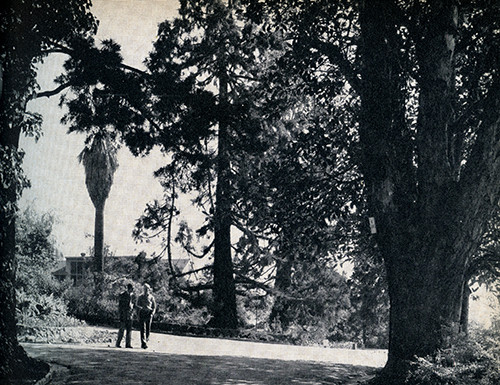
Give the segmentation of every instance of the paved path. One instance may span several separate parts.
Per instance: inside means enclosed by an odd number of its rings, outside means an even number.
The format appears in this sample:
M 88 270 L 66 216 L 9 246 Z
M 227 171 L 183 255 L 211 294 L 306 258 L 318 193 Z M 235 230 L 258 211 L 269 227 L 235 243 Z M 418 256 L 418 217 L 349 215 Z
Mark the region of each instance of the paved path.
M 149 349 L 118 349 L 105 344 L 97 345 L 72 345 L 22 344 L 30 355 L 44 360 L 52 364 L 53 370 L 50 385 L 73 384 L 116 384 L 221 385 L 253 384 L 257 385 L 294 384 L 332 384 L 355 385 L 372 377 L 377 367 L 382 367 L 386 359 L 386 351 L 333 349 L 302 347 L 206 338 L 184 337 L 153 333 L 150 339 Z M 139 346 L 138 333 L 134 331 L 133 346 Z

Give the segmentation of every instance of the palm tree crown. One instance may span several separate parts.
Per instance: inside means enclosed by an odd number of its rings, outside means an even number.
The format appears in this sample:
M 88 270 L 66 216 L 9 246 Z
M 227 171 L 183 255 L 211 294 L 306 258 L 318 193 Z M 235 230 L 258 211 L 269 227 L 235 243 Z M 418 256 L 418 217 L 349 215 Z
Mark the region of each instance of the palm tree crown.
M 85 181 L 89 195 L 95 208 L 103 207 L 108 196 L 113 182 L 113 176 L 118 166 L 117 155 L 117 148 L 107 136 L 98 134 L 91 139 L 90 144 L 86 146 L 78 156 L 79 161 L 84 165 L 86 178 Z

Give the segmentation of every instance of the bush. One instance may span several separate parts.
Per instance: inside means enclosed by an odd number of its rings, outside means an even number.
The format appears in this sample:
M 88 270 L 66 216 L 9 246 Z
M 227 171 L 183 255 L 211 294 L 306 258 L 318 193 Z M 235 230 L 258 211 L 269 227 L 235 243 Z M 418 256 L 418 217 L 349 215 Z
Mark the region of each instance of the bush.
M 131 282 L 134 287 L 134 295 L 136 299 L 143 291 L 143 284 L 115 274 L 105 274 L 100 294 L 96 294 L 93 276 L 89 274 L 76 286 L 69 289 L 65 295 L 69 312 L 73 316 L 91 323 L 113 325 L 118 322 L 118 298 L 120 293 L 124 291 L 127 284 Z M 204 325 L 208 320 L 208 312 L 206 306 L 194 306 L 188 301 L 175 296 L 172 290 L 168 286 L 167 282 L 164 286 L 153 286 L 153 294 L 157 303 L 157 310 L 154 318 L 155 322 L 175 324 L 196 325 Z
M 412 370 L 407 379 L 406 384 L 411 385 L 496 385 L 500 384 L 500 334 L 496 331 L 491 330 L 489 331 L 475 331 L 470 338 L 459 341 L 451 348 L 439 351 L 436 355 L 432 357 L 418 358 L 416 362 L 412 365 Z
M 65 299 L 67 303 L 69 314 L 80 319 L 91 323 L 100 324 L 114 324 L 118 317 L 118 294 L 125 289 L 122 285 L 117 285 L 115 281 L 105 277 L 102 287 L 101 293 L 97 293 L 95 289 L 95 285 L 93 276 L 89 274 L 84 277 L 77 285 L 72 287 L 65 295 Z
M 82 322 L 74 318 L 67 315 L 67 309 L 66 305 L 62 299 L 52 295 L 40 294 L 36 295 L 31 293 L 28 294 L 21 290 L 17 292 L 17 312 L 18 324 L 25 326 L 58 326 L 62 327 L 69 326 L 81 326 Z

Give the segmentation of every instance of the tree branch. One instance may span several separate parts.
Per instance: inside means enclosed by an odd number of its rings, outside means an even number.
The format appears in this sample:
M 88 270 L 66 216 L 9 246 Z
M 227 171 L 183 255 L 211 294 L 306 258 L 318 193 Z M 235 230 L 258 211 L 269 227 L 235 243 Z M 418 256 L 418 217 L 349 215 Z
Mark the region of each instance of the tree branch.
M 207 265 L 200 268 L 183 273 L 178 274 L 174 275 L 174 278 L 179 278 L 188 275 L 194 274 L 198 272 L 210 269 L 214 266 L 211 265 Z
M 209 283 L 204 283 L 206 284 L 200 284 L 196 286 L 193 286 L 179 287 L 179 289 L 184 291 L 191 292 L 197 292 L 205 290 L 212 290 L 213 288 L 213 284 Z
M 212 241 L 209 246 L 206 247 L 204 251 L 201 255 L 199 255 L 190 250 L 191 249 L 184 245 L 183 246 L 184 250 L 194 257 L 200 259 L 204 258 L 210 251 L 212 248 L 214 244 L 214 241 Z
M 276 290 L 258 281 L 249 278 L 240 274 L 235 274 L 236 276 L 235 283 L 237 283 L 250 284 L 256 288 L 262 289 L 268 293 L 272 294 L 276 293 Z
M 58 94 L 64 90 L 65 89 L 70 87 L 72 85 L 69 83 L 65 83 L 52 90 L 39 92 L 40 93 L 36 93 L 35 98 L 40 98 L 45 97 L 49 98 L 50 97 Z
M 357 72 L 354 69 L 351 62 L 347 59 L 341 51 L 339 47 L 331 43 L 317 41 L 317 48 L 327 56 L 333 65 L 337 65 L 339 69 L 345 77 L 353 89 L 359 92 L 361 86 L 361 82 Z

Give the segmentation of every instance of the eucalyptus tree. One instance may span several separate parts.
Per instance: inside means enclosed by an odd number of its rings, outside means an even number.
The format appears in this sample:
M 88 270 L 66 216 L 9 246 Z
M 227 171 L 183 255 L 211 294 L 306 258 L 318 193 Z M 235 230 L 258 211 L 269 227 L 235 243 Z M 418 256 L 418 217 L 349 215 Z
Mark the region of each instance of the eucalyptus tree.
M 0 379 L 5 380 L 14 373 L 23 373 L 23 366 L 26 362 L 24 350 L 16 342 L 15 299 L 14 285 L 15 277 L 15 222 L 16 202 L 22 190 L 28 183 L 22 172 L 22 154 L 19 150 L 19 140 L 21 135 L 38 135 L 42 116 L 26 112 L 27 102 L 40 94 L 36 80 L 36 64 L 43 60 L 47 55 L 62 46 L 68 47 L 75 37 L 95 33 L 96 23 L 90 12 L 90 1 L 54 1 L 41 3 L 18 1 L 4 3 L 0 10 L 1 23 L 0 28 L 0 100 L 0 153 L 1 159 L 0 208 L 0 279 L 2 283 L 0 291 L 0 305 L 2 309 L 0 321 L 0 332 L 3 337 L 0 343 Z
M 432 353 L 451 342 L 458 332 L 467 263 L 477 251 L 499 198 L 500 168 L 498 162 L 498 58 L 491 52 L 498 49 L 498 26 L 491 14 L 498 16 L 499 8 L 492 3 L 475 2 L 468 5 L 434 1 L 424 7 L 419 4 L 370 4 L 361 9 L 362 71 L 360 134 L 363 147 L 363 170 L 373 217 L 378 223 L 377 240 L 384 256 L 391 299 L 389 357 L 388 367 L 398 370 L 401 360 Z M 397 23 L 389 23 L 380 16 L 396 17 Z M 413 111 L 408 99 L 415 100 L 417 111 Z M 411 67 L 404 65 L 405 59 L 411 63 Z
M 94 270 L 99 273 L 102 273 L 104 269 L 104 207 L 113 183 L 113 176 L 118 166 L 117 155 L 117 148 L 105 131 L 99 130 L 89 136 L 85 147 L 79 155 L 78 158 L 85 168 L 85 181 L 89 195 L 94 206 L 95 210 L 94 241 L 93 255 L 94 261 Z
M 285 21 L 298 36 L 295 62 L 303 65 L 305 76 L 309 67 L 319 59 L 331 65 L 329 73 L 345 83 L 359 98 L 359 111 L 355 127 L 359 135 L 359 155 L 356 159 L 363 177 L 369 214 L 372 218 L 374 237 L 385 263 L 390 301 L 389 358 L 385 373 L 398 384 L 408 367 L 407 363 L 416 356 L 425 356 L 451 344 L 457 334 L 467 267 L 480 246 L 500 196 L 500 173 L 498 131 L 499 85 L 498 81 L 499 7 L 496 1 L 449 2 L 445 1 L 378 1 L 352 1 L 278 4 L 277 17 Z

